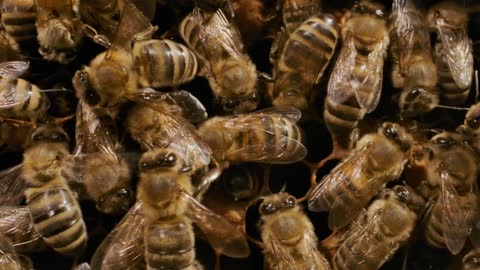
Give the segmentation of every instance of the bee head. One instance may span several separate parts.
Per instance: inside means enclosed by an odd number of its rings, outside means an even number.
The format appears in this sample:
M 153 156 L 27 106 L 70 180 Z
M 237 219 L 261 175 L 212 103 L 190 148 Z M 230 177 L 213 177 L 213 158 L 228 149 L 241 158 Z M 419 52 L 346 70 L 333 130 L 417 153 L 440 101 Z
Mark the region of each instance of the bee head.
M 110 192 L 101 196 L 97 201 L 97 205 L 96 206 L 99 211 L 106 214 L 118 215 L 123 214 L 127 212 L 134 198 L 132 195 L 132 190 L 129 188 L 120 188 L 122 189 L 117 189 Z
M 461 144 L 462 138 L 460 134 L 451 132 L 443 132 L 441 133 L 436 135 L 431 138 L 430 140 L 432 144 L 438 146 L 442 148 L 447 149 L 453 146 Z
M 399 146 L 402 151 L 408 151 L 410 148 L 412 144 L 413 140 L 412 136 L 409 134 L 405 128 L 395 123 L 390 122 L 387 122 L 383 123 L 379 130 L 379 133 L 387 138 Z
M 393 188 L 393 192 L 398 200 L 406 205 L 407 207 L 418 215 L 422 213 L 423 213 L 426 204 L 424 199 L 419 195 L 410 187 L 406 185 L 398 185 Z
M 439 98 L 437 94 L 431 92 L 419 87 L 416 87 L 408 91 L 403 91 L 400 96 L 399 105 L 402 115 L 409 117 L 416 116 L 428 112 L 432 110 L 437 106 L 439 102 Z
M 70 140 L 69 136 L 68 135 L 62 128 L 55 126 L 42 126 L 38 128 L 37 128 L 33 134 L 32 133 L 31 142 L 34 144 L 43 142 L 62 143 L 68 144 Z
M 271 195 L 271 196 L 266 197 L 260 205 L 259 207 L 259 211 L 261 215 L 270 215 L 282 210 L 291 209 L 295 207 L 297 203 L 296 202 L 296 198 L 293 196 L 287 193 L 283 192 L 280 193 Z

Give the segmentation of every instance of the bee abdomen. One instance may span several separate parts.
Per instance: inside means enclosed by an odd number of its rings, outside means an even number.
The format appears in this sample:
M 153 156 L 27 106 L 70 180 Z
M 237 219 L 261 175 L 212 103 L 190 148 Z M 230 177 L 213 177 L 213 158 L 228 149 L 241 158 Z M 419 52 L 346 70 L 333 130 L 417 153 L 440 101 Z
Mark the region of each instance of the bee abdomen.
M 330 181 L 329 187 L 324 188 L 325 192 L 316 197 L 316 204 L 322 206 L 322 208 L 329 209 L 333 206 L 334 203 L 349 205 L 357 205 L 361 203 L 362 196 L 358 194 L 362 194 L 353 184 L 350 180 L 349 184 L 342 181 Z
M 464 89 L 459 87 L 456 83 L 444 56 L 440 55 L 436 60 L 438 79 L 438 83 L 442 92 L 440 92 L 443 103 L 453 106 L 458 105 L 463 105 L 467 100 L 470 89 L 469 87 Z
M 389 251 L 384 245 L 386 241 L 385 236 L 378 232 L 366 232 L 369 234 L 358 237 L 350 237 L 344 242 L 340 246 L 333 260 L 334 268 L 338 270 L 342 269 L 347 270 L 354 268 L 360 270 L 377 269 L 383 258 L 388 255 Z M 376 251 L 374 254 L 366 254 L 371 247 L 375 247 Z
M 366 109 L 361 109 L 359 105 L 352 106 L 348 104 L 341 104 L 333 102 L 328 96 L 325 100 L 324 118 L 326 126 L 330 132 L 336 139 L 342 145 L 346 147 L 349 142 L 349 138 L 351 131 L 357 127 L 359 121 L 364 117 L 366 113 Z
M 148 266 L 148 269 L 170 269 L 174 270 L 187 269 L 197 269 L 194 267 L 195 261 L 194 238 L 192 225 L 184 220 L 175 217 L 173 220 L 161 221 L 151 224 L 145 228 L 145 236 L 144 238 L 146 251 L 145 255 Z
M 55 188 L 43 192 L 37 193 L 30 198 L 27 198 L 27 203 L 29 208 L 36 228 L 47 244 L 60 254 L 71 255 L 82 252 L 86 245 L 87 238 L 85 225 L 83 220 L 81 211 L 75 199 L 70 191 L 62 188 Z
M 318 15 L 310 18 L 306 21 L 296 30 L 292 34 L 286 43 L 279 61 L 279 72 L 300 72 L 304 76 L 306 81 L 314 83 L 317 77 L 321 75 L 330 61 L 334 52 L 339 37 L 337 25 L 333 18 L 323 15 Z M 309 71 L 307 72 L 301 72 L 302 71 Z
M 181 36 L 188 46 L 198 54 L 201 54 L 202 51 L 204 51 L 204 47 L 203 49 L 199 34 L 200 32 L 200 26 L 196 25 L 196 24 L 193 19 L 192 14 L 182 21 L 179 27 L 179 32 Z M 202 54 L 204 58 L 206 56 Z
M 136 43 L 134 47 L 134 54 L 136 58 L 135 62 L 139 65 L 140 73 L 140 83 L 142 87 L 162 87 L 179 85 L 187 82 L 193 79 L 197 73 L 198 65 L 197 59 L 194 53 L 184 45 L 168 40 L 149 40 Z
M 443 213 L 441 213 L 441 209 L 438 200 L 433 207 L 432 211 L 428 218 L 429 219 L 426 225 L 425 232 L 425 236 L 426 242 L 430 245 L 434 247 L 441 248 L 446 246 L 445 241 L 444 234 L 444 228 L 441 217 L 442 217 Z
M 19 42 L 35 38 L 36 34 L 36 28 L 35 24 L 36 20 L 36 14 L 35 5 L 33 1 L 30 2 L 31 6 L 29 7 L 27 6 L 23 7 L 20 5 L 26 5 L 29 3 L 22 3 L 18 1 L 4 1 L 2 9 L 1 19 L 4 26 L 8 34 L 12 37 L 18 42 Z

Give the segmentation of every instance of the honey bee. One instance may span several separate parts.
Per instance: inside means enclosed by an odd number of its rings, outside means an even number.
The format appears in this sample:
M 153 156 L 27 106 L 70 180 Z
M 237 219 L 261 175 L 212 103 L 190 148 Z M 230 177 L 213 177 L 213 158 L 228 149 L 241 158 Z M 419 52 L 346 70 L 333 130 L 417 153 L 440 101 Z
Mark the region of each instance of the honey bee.
M 468 35 L 468 15 L 466 9 L 458 3 L 450 2 L 441 2 L 430 8 L 427 16 L 430 27 L 435 30 L 438 37 L 435 47 L 435 59 L 438 75 L 438 81 L 440 89 L 440 96 L 446 105 L 463 105 L 468 97 L 473 75 L 473 55 L 472 42 Z
M 23 267 L 22 262 L 18 254 L 17 253 L 14 249 L 13 245 L 10 240 L 6 237 L 4 235 L 0 234 L 0 267 L 1 269 L 10 270 L 23 270 L 27 269 Z
M 396 186 L 392 189 L 384 189 L 379 196 L 357 220 L 345 233 L 343 240 L 333 260 L 334 269 L 363 270 L 369 270 L 378 269 L 393 256 L 400 246 L 404 244 L 409 239 L 412 232 L 415 227 L 417 219 L 424 209 L 425 203 L 422 197 L 416 194 L 412 189 L 407 186 Z
M 302 144 L 303 134 L 302 130 L 295 124 L 301 117 L 301 112 L 294 108 L 290 107 L 274 107 L 247 114 L 233 116 L 215 117 L 209 119 L 200 125 L 198 131 L 200 136 L 210 147 L 216 160 L 222 162 L 255 162 L 283 164 L 294 163 L 304 159 L 307 153 L 306 147 Z
M 22 42 L 30 40 L 36 38 L 36 26 L 35 24 L 37 16 L 37 8 L 35 0 L 3 0 L 1 8 L 1 20 L 4 27 L 9 36 L 11 36 L 14 40 L 18 42 Z
M 432 202 L 429 208 L 424 221 L 425 225 L 425 238 L 427 243 L 432 246 L 441 248 L 446 247 L 454 254 L 458 254 L 463 248 L 465 242 L 470 233 L 478 213 L 478 188 L 476 180 L 478 175 L 476 155 L 462 144 L 463 139 L 461 135 L 457 133 L 443 132 L 433 137 L 427 147 L 429 154 L 429 159 L 426 169 L 427 181 L 422 183 L 421 189 L 422 195 L 427 198 Z
M 207 144 L 201 140 L 195 128 L 188 120 L 194 123 L 203 121 L 207 118 L 207 114 L 202 104 L 192 95 L 185 91 L 176 91 L 165 94 L 167 95 L 164 102 L 165 107 L 161 110 L 154 110 L 149 107 L 139 105 L 135 105 L 128 113 L 126 122 L 126 126 L 132 138 L 139 143 L 142 149 L 146 151 L 167 147 L 171 149 L 175 149 L 191 170 L 194 172 L 200 169 L 206 168 L 210 163 L 211 150 Z
M 93 269 L 130 269 L 140 267 L 144 257 L 149 269 L 174 268 L 203 269 L 195 259 L 194 240 L 192 228 L 192 220 L 203 231 L 216 251 L 231 257 L 240 258 L 248 256 L 249 250 L 247 243 L 243 234 L 227 221 L 209 210 L 189 195 L 193 190 L 188 173 L 184 173 L 185 164 L 174 149 L 163 148 L 144 153 L 139 162 L 140 180 L 138 187 L 137 202 L 118 225 L 107 237 L 97 250 L 92 259 L 91 265 Z
M 42 251 L 46 249 L 46 245 L 44 241 L 34 225 L 33 220 L 28 207 L 26 206 L 2 206 L 0 209 L 0 230 L 3 236 L 8 238 L 11 242 L 16 252 L 21 253 L 30 253 Z
M 155 16 L 156 6 L 156 0 L 81 0 L 79 11 L 82 21 L 109 39 L 113 39 L 116 34 L 125 6 L 127 6 L 131 3 L 142 12 L 145 17 L 150 20 Z
M 78 98 L 84 101 L 91 106 L 98 105 L 102 107 L 112 107 L 131 100 L 150 104 L 161 98 L 162 94 L 152 90 L 147 87 L 158 87 L 175 86 L 192 80 L 196 75 L 198 63 L 194 53 L 185 46 L 169 40 L 160 40 L 150 39 L 151 35 L 155 29 L 138 9 L 129 2 L 125 8 L 115 37 L 110 48 L 93 59 L 90 64 L 77 71 L 73 79 L 73 84 Z
M 427 22 L 422 10 L 415 6 L 412 0 L 393 0 L 391 28 L 391 50 L 393 67 L 392 68 L 392 81 L 394 87 L 402 91 L 399 98 L 399 106 L 402 113 L 407 116 L 413 116 L 425 113 L 430 111 L 437 106 L 439 102 L 438 92 L 436 85 L 438 80 L 436 66 L 433 60 L 430 39 L 430 34 L 427 26 Z
M 74 153 L 77 160 L 75 166 L 80 168 L 80 178 L 87 194 L 89 198 L 95 202 L 98 210 L 104 213 L 111 214 L 122 214 L 127 212 L 133 200 L 131 181 L 131 171 L 128 163 L 122 155 L 123 150 L 118 137 L 115 131 L 115 124 L 113 120 L 105 109 L 99 108 L 94 109 L 81 101 L 78 104 L 76 116 L 76 146 Z
M 463 265 L 463 266 L 462 270 L 476 270 L 480 269 L 480 255 L 478 249 L 473 248 L 472 250 L 465 254 L 462 261 Z
M 15 201 L 24 194 L 27 206 L 33 221 L 34 227 L 42 237 L 45 242 L 58 253 L 66 255 L 78 255 L 85 248 L 87 239 L 86 230 L 80 207 L 68 185 L 66 178 L 68 174 L 66 165 L 69 161 L 68 143 L 69 137 L 60 127 L 43 125 L 37 128 L 33 134 L 30 146 L 25 150 L 22 164 L 11 169 L 10 174 L 2 174 L 2 196 L 5 201 Z M 20 178 L 11 176 L 17 174 L 20 168 Z
M 335 148 L 349 149 L 351 132 L 357 127 L 358 121 L 363 119 L 366 114 L 374 111 L 378 104 L 381 97 L 384 60 L 389 43 L 389 38 L 386 20 L 381 5 L 365 1 L 361 1 L 355 5 L 347 15 L 342 33 L 343 45 L 328 84 L 327 96 L 325 100 L 324 119 L 327 127 L 332 136 Z
M 0 63 L 0 116 L 6 118 L 27 119 L 32 122 L 45 117 L 45 113 L 49 106 L 49 101 L 44 92 L 52 90 L 40 90 L 38 86 L 32 84 L 25 80 L 18 78 L 29 68 L 29 63 L 24 61 L 12 61 L 8 62 Z
M 46 60 L 58 62 L 64 64 L 71 62 L 76 57 L 78 47 L 83 38 L 82 24 L 78 14 L 79 0 L 36 0 L 38 7 L 36 24 L 38 33 L 37 38 L 40 47 L 39 52 Z
M 293 106 L 303 111 L 307 109 L 311 99 L 311 94 L 313 85 L 318 83 L 322 77 L 324 71 L 333 55 L 337 43 L 339 38 L 339 31 L 338 26 L 335 20 L 332 16 L 319 14 L 309 18 L 292 33 L 281 49 L 281 53 L 279 59 L 275 65 L 275 76 L 274 85 L 271 94 L 272 102 L 274 106 Z
M 317 238 L 314 231 L 313 225 L 296 201 L 295 197 L 287 193 L 282 192 L 268 196 L 264 199 L 259 208 L 261 219 L 260 227 L 262 240 L 265 245 L 264 255 L 268 269 L 287 270 L 307 269 L 326 270 L 331 269 L 329 263 L 317 248 Z
M 339 229 L 350 223 L 361 211 L 378 191 L 382 189 L 388 181 L 399 177 L 408 161 L 413 148 L 413 138 L 404 127 L 390 122 L 386 122 L 381 125 L 376 133 L 367 134 L 360 139 L 351 153 L 328 174 L 323 179 L 313 190 L 309 197 L 308 208 L 312 211 L 318 212 L 323 211 L 329 211 L 328 224 L 330 229 L 335 230 Z
M 183 39 L 196 54 L 202 64 L 203 71 L 206 75 L 214 95 L 218 100 L 225 112 L 241 113 L 255 110 L 259 101 L 256 87 L 257 83 L 257 74 L 256 67 L 244 50 L 244 46 L 239 32 L 235 25 L 229 22 L 222 11 L 220 9 L 213 13 L 209 13 L 197 8 L 180 23 L 179 32 Z

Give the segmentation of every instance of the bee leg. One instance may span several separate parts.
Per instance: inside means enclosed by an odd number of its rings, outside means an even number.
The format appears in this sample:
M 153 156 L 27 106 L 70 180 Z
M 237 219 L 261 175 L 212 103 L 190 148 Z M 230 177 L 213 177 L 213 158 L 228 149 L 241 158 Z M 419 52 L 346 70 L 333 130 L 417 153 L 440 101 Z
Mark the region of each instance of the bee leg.
M 2 123 L 4 122 L 13 124 L 18 125 L 29 126 L 36 127 L 35 123 L 28 121 L 16 119 L 8 118 L 1 118 L 0 116 L 0 123 Z
M 82 24 L 82 30 L 85 35 L 93 40 L 93 42 L 102 46 L 106 48 L 109 48 L 111 45 L 111 43 L 107 37 L 98 33 L 94 28 L 87 24 Z
M 249 241 L 258 247 L 259 249 L 264 250 L 266 247 L 264 243 L 255 239 L 247 234 L 246 233 L 246 237 L 248 241 Z
M 134 34 L 133 41 L 138 41 L 150 39 L 152 38 L 154 34 L 158 29 L 158 27 L 156 26 L 150 26 L 150 27 L 146 29 L 146 30 L 136 34 L 135 36 Z
M 53 122 L 57 125 L 61 126 L 65 124 L 67 122 L 68 122 L 76 117 L 76 114 L 72 114 L 70 115 L 69 115 L 65 117 L 59 118 L 55 118 Z
M 263 72 L 259 72 L 258 75 L 258 77 L 259 79 L 268 83 L 274 82 L 275 80 L 272 76 L 268 74 Z
M 221 270 L 221 263 L 220 259 L 221 253 L 220 253 L 217 251 L 215 251 L 215 270 Z
M 209 170 L 205 176 L 203 177 L 194 194 L 195 198 L 199 199 L 203 198 L 203 196 L 208 190 L 211 185 L 215 180 L 219 178 L 222 173 L 224 169 L 228 167 L 228 163 L 222 164 L 221 164 L 215 160 L 213 160 L 214 166 L 213 168 Z

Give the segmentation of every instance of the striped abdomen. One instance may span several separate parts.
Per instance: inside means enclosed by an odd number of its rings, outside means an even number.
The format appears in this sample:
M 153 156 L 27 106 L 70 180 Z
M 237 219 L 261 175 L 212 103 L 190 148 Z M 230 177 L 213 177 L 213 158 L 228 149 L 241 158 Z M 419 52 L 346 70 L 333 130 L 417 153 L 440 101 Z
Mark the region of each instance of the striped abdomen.
M 441 50 L 442 44 L 437 42 L 436 49 L 436 57 L 435 61 L 437 70 L 438 80 L 438 84 L 440 88 L 440 94 L 443 104 L 454 106 L 459 106 L 464 105 L 468 97 L 470 90 L 470 86 L 463 88 L 459 87 L 455 81 L 453 75 L 447 62 L 446 56 L 442 49 Z
M 334 19 L 328 16 L 322 15 L 312 17 L 306 21 L 296 30 L 291 35 L 284 47 L 276 66 L 276 75 L 274 87 L 272 95 L 274 105 L 285 105 L 299 107 L 304 107 L 306 104 L 295 104 L 294 100 L 288 102 L 288 97 L 297 92 L 308 100 L 310 96 L 313 85 L 318 82 L 331 59 L 339 38 L 338 27 Z
M 364 105 L 359 104 L 357 96 L 364 101 L 363 104 L 372 104 L 375 97 L 381 89 L 382 78 L 378 76 L 384 74 L 370 70 L 368 63 L 370 51 L 362 51 L 358 50 L 356 55 L 351 75 L 350 75 L 352 82 L 343 84 L 339 83 L 336 84 L 344 87 L 353 86 L 359 87 L 356 89 L 334 89 L 334 91 L 349 93 L 354 92 L 358 94 L 353 94 L 341 103 L 336 102 L 330 95 L 326 96 L 324 108 L 324 119 L 328 129 L 338 144 L 344 148 L 348 148 L 350 143 L 350 135 L 353 129 L 357 127 L 359 121 L 363 119 L 365 115 L 371 108 L 368 108 Z M 336 65 L 334 69 L 341 68 L 345 68 L 341 65 Z M 377 64 L 383 65 L 383 61 Z
M 10 91 L 15 93 L 10 98 L 14 101 L 22 101 L 13 106 L 5 106 L 8 104 L 0 104 L 0 115 L 6 117 L 30 118 L 36 116 L 47 108 L 48 104 L 48 99 L 37 86 L 32 84 L 25 80 L 22 79 L 0 78 L 0 91 Z
M 32 39 L 36 37 L 36 28 L 35 24 L 36 20 L 36 6 L 33 0 L 28 1 L 8 0 L 4 0 L 3 2 L 1 18 L 3 24 L 8 34 L 12 37 L 18 42 L 24 41 Z
M 195 248 L 194 250 L 195 241 L 191 222 L 181 217 L 174 217 L 170 219 L 161 220 L 146 226 L 144 230 L 145 255 L 145 259 L 147 263 L 147 269 L 160 269 L 183 270 L 197 270 L 195 258 Z
M 37 193 L 32 196 L 27 197 L 27 204 L 30 210 L 35 227 L 42 236 L 46 243 L 58 253 L 66 255 L 79 255 L 85 248 L 87 240 L 86 228 L 82 216 L 81 210 L 71 191 L 61 188 L 54 188 L 41 192 Z
M 438 198 L 432 207 L 431 211 L 428 217 L 428 221 L 426 224 L 425 232 L 425 236 L 426 242 L 430 245 L 434 247 L 442 248 L 446 246 L 445 239 L 443 235 L 443 231 L 448 228 L 442 224 L 442 220 L 443 212 L 440 203 Z
M 283 2 L 282 13 L 282 17 L 287 33 L 290 34 L 296 30 L 302 23 L 312 16 L 320 12 L 320 8 L 319 1 L 315 0 L 288 0 Z
M 227 151 L 227 155 L 224 159 L 231 161 L 257 161 L 251 159 L 260 154 L 259 158 L 263 158 L 263 152 L 269 153 L 269 157 L 279 157 L 279 159 L 286 161 L 292 156 L 298 156 L 298 152 L 303 150 L 298 143 L 303 141 L 303 133 L 301 129 L 291 121 L 281 117 L 272 115 L 271 117 L 265 118 L 256 118 L 249 120 L 249 125 L 259 128 L 257 129 L 250 129 L 242 131 L 236 134 L 235 140 L 231 146 Z M 258 146 L 262 151 L 256 147 L 250 147 L 247 152 L 235 150 L 243 149 L 247 146 Z
M 196 75 L 198 66 L 197 59 L 193 52 L 184 45 L 168 40 L 146 40 L 137 42 L 134 47 L 135 62 L 138 66 L 140 77 L 139 81 L 142 87 L 159 87 L 176 86 L 191 81 Z

